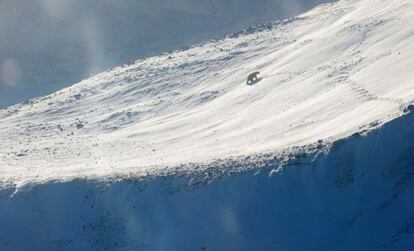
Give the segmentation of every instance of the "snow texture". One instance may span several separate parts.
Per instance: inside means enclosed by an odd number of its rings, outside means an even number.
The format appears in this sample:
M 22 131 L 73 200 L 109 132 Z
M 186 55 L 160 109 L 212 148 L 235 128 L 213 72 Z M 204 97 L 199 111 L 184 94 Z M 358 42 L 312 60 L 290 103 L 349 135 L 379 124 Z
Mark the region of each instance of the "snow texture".
M 327 0 L 166 0 L 0 0 L 0 109 L 34 97 L 43 96 L 61 89 L 101 71 L 144 57 L 158 55 L 169 50 L 180 48 L 238 31 L 246 27 L 295 16 Z
M 269 162 L 261 169 L 211 177 L 215 170 L 188 176 L 169 176 L 152 180 L 124 180 L 117 182 L 93 182 L 79 180 L 38 185 L 13 195 L 14 189 L 0 190 L 0 250 L 141 250 L 152 251 L 177 250 L 181 251 L 226 250 L 242 251 L 259 250 L 330 250 L 347 251 L 352 250 L 411 251 L 414 244 L 414 140 L 414 125 L 414 108 L 411 113 L 388 123 L 365 136 L 357 135 L 334 143 L 328 154 L 295 156 L 280 170 L 277 161 Z
M 282 159 L 298 152 L 312 152 L 328 146 L 333 142 L 359 132 L 366 132 L 406 113 L 407 107 L 414 101 L 414 2 L 410 0 L 344 0 L 335 3 L 322 5 L 302 15 L 281 21 L 253 27 L 231 35 L 182 50 L 144 59 L 103 72 L 60 91 L 0 110 L 0 184 L 4 187 L 46 182 L 54 180 L 65 181 L 80 178 L 104 180 L 132 176 L 136 178 L 184 172 L 190 173 L 212 168 L 219 172 L 231 163 L 238 163 L 239 169 L 245 169 L 274 158 Z M 250 86 L 245 84 L 247 75 L 260 70 L 260 82 Z

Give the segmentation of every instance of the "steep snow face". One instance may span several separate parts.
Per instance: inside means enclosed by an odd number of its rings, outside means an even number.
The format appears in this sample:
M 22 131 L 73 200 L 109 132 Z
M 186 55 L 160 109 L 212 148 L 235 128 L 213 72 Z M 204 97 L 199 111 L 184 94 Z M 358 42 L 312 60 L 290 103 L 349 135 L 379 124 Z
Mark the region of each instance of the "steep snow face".
M 355 136 L 334 144 L 327 155 L 298 157 L 277 173 L 270 171 L 278 168 L 277 163 L 271 163 L 263 169 L 227 175 L 212 182 L 208 173 L 186 177 L 168 177 L 147 181 L 128 181 L 96 183 L 85 181 L 77 181 L 39 185 L 10 197 L 14 189 L 0 191 L 0 250 L 178 250 L 182 251 L 207 250 L 236 250 L 240 251 L 263 250 L 333 250 L 344 251 L 355 250 L 412 251 L 414 244 L 414 140 L 414 127 L 414 112 L 388 123 L 364 137 Z
M 49 94 L 98 72 L 146 56 L 158 55 L 162 52 L 190 45 L 228 34 L 249 26 L 291 17 L 299 14 L 327 0 L 209 0 L 30 0 L 1 0 L 0 5 L 0 108 L 5 107 L 32 98 Z
M 242 162 L 249 158 L 259 162 L 264 154 L 275 154 L 322 142 L 328 142 L 376 127 L 403 114 L 405 109 L 414 99 L 414 1 L 364 0 L 358 1 L 348 0 L 321 6 L 303 15 L 272 24 L 251 28 L 225 38 L 198 45 L 186 50 L 149 58 L 102 73 L 48 96 L 0 110 L 0 176 L 4 185 L 71 179 L 79 177 L 104 178 L 119 175 L 146 175 L 183 169 L 194 171 L 195 165 L 190 163 L 210 163 L 220 169 L 229 160 Z M 253 85 L 246 85 L 247 74 L 260 70 L 259 81 Z

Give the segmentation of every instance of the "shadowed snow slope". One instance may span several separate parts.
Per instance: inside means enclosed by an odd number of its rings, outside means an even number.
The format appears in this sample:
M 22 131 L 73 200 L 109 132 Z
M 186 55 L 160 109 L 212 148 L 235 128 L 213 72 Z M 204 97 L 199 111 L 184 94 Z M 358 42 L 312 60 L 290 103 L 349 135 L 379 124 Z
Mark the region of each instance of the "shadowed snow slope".
M 269 163 L 263 169 L 237 173 L 212 181 L 208 172 L 189 177 L 170 176 L 150 181 L 122 181 L 115 183 L 96 183 L 83 181 L 38 185 L 29 190 L 20 192 L 11 197 L 13 189 L 0 191 L 0 250 L 135 250 L 158 251 L 173 250 L 182 251 L 213 250 L 245 251 L 258 250 L 292 250 L 297 251 L 320 250 L 386 250 L 411 251 L 414 243 L 414 140 L 414 124 L 414 112 L 392 121 L 364 137 L 356 136 L 334 143 L 328 154 L 300 156 L 288 163 L 284 169 L 268 173 L 274 168 L 278 168 L 277 162 Z
M 157 0 L 0 0 L 0 107 L 5 107 L 34 97 L 46 95 L 87 77 L 91 74 L 146 56 L 158 55 L 162 52 L 190 45 L 228 34 L 249 26 L 295 16 L 327 0 Z
M 257 165 L 265 156 L 278 155 L 309 146 L 309 152 L 315 144 L 328 145 L 335 140 L 377 127 L 403 114 L 405 109 L 414 99 L 414 2 L 410 0 L 345 0 L 320 6 L 300 16 L 272 24 L 250 28 L 222 39 L 201 44 L 186 50 L 140 60 L 99 74 L 53 94 L 0 110 L 0 182 L 5 186 L 52 180 L 65 180 L 81 177 L 104 179 L 116 176 L 144 176 L 185 170 L 191 172 L 198 168 L 215 166 L 218 170 L 230 161 Z M 262 80 L 251 86 L 245 84 L 247 74 L 260 70 Z

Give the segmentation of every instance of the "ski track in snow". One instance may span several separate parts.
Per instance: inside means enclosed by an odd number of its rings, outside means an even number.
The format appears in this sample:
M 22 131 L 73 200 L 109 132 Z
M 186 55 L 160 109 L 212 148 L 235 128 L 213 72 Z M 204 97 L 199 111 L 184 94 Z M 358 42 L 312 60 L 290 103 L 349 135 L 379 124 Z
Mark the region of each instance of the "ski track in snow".
M 25 184 L 79 178 L 103 179 L 128 176 L 143 177 L 183 171 L 192 173 L 207 169 L 220 170 L 229 167 L 248 168 L 269 160 L 290 158 L 293 154 L 316 151 L 339 139 L 375 128 L 403 114 L 414 100 L 414 3 L 410 0 L 346 0 L 320 6 L 298 17 L 250 28 L 223 38 L 197 45 L 185 50 L 144 59 L 101 73 L 55 93 L 0 110 L 0 186 L 19 186 Z M 259 70 L 262 80 L 251 86 L 245 85 L 247 74 Z

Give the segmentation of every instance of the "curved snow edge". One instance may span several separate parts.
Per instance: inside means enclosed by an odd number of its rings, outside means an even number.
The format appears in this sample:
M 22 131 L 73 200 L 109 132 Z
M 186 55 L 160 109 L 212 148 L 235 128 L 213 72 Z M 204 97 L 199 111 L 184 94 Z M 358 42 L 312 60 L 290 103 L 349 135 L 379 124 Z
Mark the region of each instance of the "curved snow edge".
M 27 191 L 36 186 L 41 186 L 58 183 L 79 182 L 85 182 L 104 187 L 111 184 L 125 181 L 150 183 L 158 179 L 180 177 L 191 178 L 189 186 L 196 186 L 208 184 L 217 180 L 223 177 L 242 172 L 268 170 L 270 176 L 281 171 L 285 168 L 294 167 L 295 165 L 311 163 L 321 155 L 328 155 L 331 149 L 345 143 L 348 140 L 358 137 L 366 137 L 381 129 L 385 126 L 408 116 L 414 116 L 414 104 L 410 104 L 402 109 L 402 115 L 389 121 L 373 123 L 357 132 L 345 137 L 331 141 L 327 140 L 323 141 L 321 140 L 317 143 L 304 146 L 298 146 L 287 148 L 278 152 L 271 152 L 245 156 L 231 157 L 223 159 L 216 159 L 207 163 L 187 163 L 174 166 L 158 167 L 154 170 L 146 172 L 139 172 L 122 173 L 101 177 L 71 177 L 64 179 L 59 178 L 47 180 L 40 182 L 34 182 L 29 180 L 24 182 L 8 181 L 0 183 L 0 191 L 12 191 L 11 196 L 23 191 Z

